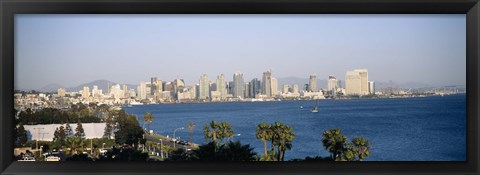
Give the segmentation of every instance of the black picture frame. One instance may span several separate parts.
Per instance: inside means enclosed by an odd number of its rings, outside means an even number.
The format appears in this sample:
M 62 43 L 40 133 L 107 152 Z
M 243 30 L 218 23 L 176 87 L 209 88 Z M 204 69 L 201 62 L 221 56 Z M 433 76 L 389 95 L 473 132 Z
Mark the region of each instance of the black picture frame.
M 244 0 L 97 0 L 0 0 L 0 7 L 1 19 L 0 26 L 1 30 L 0 87 L 0 173 L 5 174 L 174 174 L 324 174 L 466 174 L 470 175 L 479 174 L 479 126 L 478 113 L 480 105 L 479 100 L 479 76 L 480 24 L 480 5 L 479 0 Z M 13 130 L 14 56 L 14 14 L 466 14 L 467 52 L 467 154 L 465 162 L 275 162 L 244 162 L 240 163 L 230 162 L 167 162 L 155 163 L 117 162 L 79 162 L 75 163 L 67 162 L 52 163 L 46 162 L 13 162 L 13 141 L 12 134 Z

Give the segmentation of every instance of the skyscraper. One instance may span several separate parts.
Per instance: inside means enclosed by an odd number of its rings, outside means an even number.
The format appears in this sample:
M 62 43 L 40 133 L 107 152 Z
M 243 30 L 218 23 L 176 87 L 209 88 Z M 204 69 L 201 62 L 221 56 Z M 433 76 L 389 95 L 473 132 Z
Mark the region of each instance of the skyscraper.
M 249 97 L 252 98 L 256 98 L 258 94 L 260 94 L 262 92 L 261 81 L 259 79 L 255 78 L 251 80 L 249 84 Z
M 369 89 L 368 87 L 369 90 L 369 94 L 375 94 L 375 85 L 374 81 L 368 81 L 368 83 Z
M 205 74 L 204 74 L 200 77 L 199 86 L 199 99 L 208 99 L 210 94 L 209 93 L 209 83 L 208 76 Z
M 309 87 L 308 85 L 309 89 L 308 90 L 312 92 L 316 92 L 317 90 L 317 78 L 315 74 L 311 75 L 310 74 L 309 83 Z
M 243 74 L 239 72 L 238 72 L 233 75 L 234 84 L 233 97 L 237 98 L 244 98 L 244 81 Z
M 268 97 L 271 97 L 272 95 L 272 93 L 271 88 L 272 90 L 271 83 L 271 72 L 269 71 L 263 73 L 262 82 L 262 93 Z
M 140 100 L 146 99 L 146 86 L 145 82 L 141 81 L 137 88 L 137 99 Z
M 222 75 L 217 76 L 216 85 L 216 90 L 220 92 L 220 95 L 221 99 L 225 98 L 227 94 L 227 90 L 225 81 L 224 74 L 220 74 Z
M 63 88 L 59 88 L 57 92 L 57 93 L 60 97 L 64 97 L 66 93 L 66 90 Z
M 272 77 L 271 78 L 271 90 L 272 88 L 271 92 L 272 96 L 276 96 L 278 93 L 278 82 L 276 78 Z
M 150 89 L 151 96 L 155 99 L 157 99 L 161 97 L 162 96 L 163 86 L 162 81 L 160 80 L 156 77 L 152 77 L 151 80 L 151 91 Z
M 86 87 L 83 87 L 82 97 L 84 98 L 88 98 L 90 96 L 90 92 L 89 87 L 85 86 Z
M 288 84 L 284 84 L 283 87 L 282 92 L 283 94 L 287 94 L 289 91 L 289 85 Z
M 328 81 L 327 90 L 330 91 L 335 91 L 337 87 L 337 80 L 334 76 L 330 75 Z
M 299 88 L 297 84 L 294 84 L 292 89 L 292 93 L 299 93 Z
M 369 93 L 368 82 L 368 73 L 367 69 L 358 69 L 351 71 L 347 71 L 345 79 L 345 91 L 346 95 L 366 95 Z

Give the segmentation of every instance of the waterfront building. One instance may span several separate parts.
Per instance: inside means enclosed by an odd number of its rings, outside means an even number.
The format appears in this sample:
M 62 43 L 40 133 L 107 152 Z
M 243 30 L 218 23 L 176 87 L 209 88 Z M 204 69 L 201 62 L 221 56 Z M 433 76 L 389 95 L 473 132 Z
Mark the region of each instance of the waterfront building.
M 375 85 L 374 81 L 368 81 L 368 84 L 369 94 L 375 94 Z
M 267 97 L 271 97 L 272 95 L 272 93 L 271 88 L 272 90 L 271 81 L 271 72 L 269 71 L 265 72 L 263 72 L 262 83 L 262 94 L 266 95 Z
M 289 91 L 289 85 L 288 84 L 284 84 L 283 87 L 282 92 L 283 94 L 287 94 Z
M 83 86 L 82 97 L 83 98 L 88 98 L 90 96 L 90 92 L 89 87 L 85 86 L 84 88 Z
M 248 98 L 249 96 L 249 89 L 248 91 L 249 84 L 247 81 L 245 84 L 244 82 L 243 93 L 245 98 Z
M 341 81 L 342 80 L 338 80 L 337 78 L 337 88 L 342 88 Z
M 146 95 L 146 86 L 145 82 L 141 81 L 137 88 L 137 98 L 138 100 L 142 100 L 147 98 Z
M 262 92 L 261 81 L 259 79 L 255 78 L 251 80 L 249 84 L 249 97 L 252 98 L 257 98 L 258 94 L 260 94 Z
M 129 92 L 129 97 L 136 97 L 136 93 L 134 89 L 130 89 Z
M 173 83 L 173 90 L 176 94 L 177 93 L 183 89 L 184 87 L 185 89 L 185 83 L 183 79 L 175 79 Z
M 271 94 L 272 96 L 276 96 L 278 93 L 278 80 L 276 78 L 272 77 L 271 78 L 271 89 L 272 87 Z
M 122 90 L 123 94 L 123 98 L 129 98 L 129 93 L 128 88 L 126 84 L 124 84 Z
M 66 93 L 66 90 L 63 88 L 59 88 L 57 91 L 58 96 L 61 97 L 65 97 Z
M 327 87 L 327 91 L 335 91 L 335 90 L 337 87 L 337 80 L 334 76 L 330 75 L 328 80 Z
M 233 97 L 236 98 L 244 98 L 244 81 L 243 74 L 239 72 L 236 72 L 233 77 L 234 83 Z
M 310 75 L 308 87 L 308 91 L 315 92 L 317 91 L 317 78 L 315 74 L 311 75 Z
M 151 88 L 150 92 L 152 96 L 153 97 L 155 98 L 153 99 L 158 99 L 162 97 L 163 85 L 161 80 L 156 77 L 152 77 L 151 80 Z
M 205 74 L 204 74 L 200 77 L 199 84 L 199 99 L 208 99 L 210 94 L 209 93 L 210 89 L 209 91 L 209 83 L 208 76 Z
M 298 84 L 294 84 L 292 89 L 292 93 L 299 93 L 299 88 Z
M 234 82 L 233 81 L 229 81 L 228 84 L 227 90 L 228 94 L 232 95 L 233 97 L 234 86 Z
M 222 75 L 217 76 L 216 83 L 216 90 L 220 92 L 220 98 L 222 99 L 226 98 L 227 92 L 227 90 L 225 81 L 224 74 L 220 74 Z
M 366 95 L 369 93 L 368 84 L 368 73 L 367 69 L 356 69 L 352 71 L 347 71 L 345 79 L 345 89 L 346 95 Z

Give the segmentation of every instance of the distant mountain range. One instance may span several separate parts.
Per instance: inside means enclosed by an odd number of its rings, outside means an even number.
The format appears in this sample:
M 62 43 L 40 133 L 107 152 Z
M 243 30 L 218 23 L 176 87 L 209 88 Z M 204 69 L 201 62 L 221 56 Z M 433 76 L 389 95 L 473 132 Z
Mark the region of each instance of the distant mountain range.
M 96 80 L 88 83 L 84 83 L 79 85 L 75 87 L 65 87 L 58 84 L 50 84 L 41 88 L 35 90 L 37 91 L 44 92 L 56 92 L 60 88 L 65 88 L 68 92 L 79 91 L 83 89 L 86 86 L 92 89 L 94 85 L 97 85 L 99 89 L 103 89 L 103 92 L 107 92 L 108 86 L 109 84 L 116 85 L 117 83 L 107 80 Z M 376 89 L 380 89 L 389 87 L 400 88 L 417 88 L 428 87 L 429 85 L 421 83 L 411 82 L 399 84 L 392 81 L 387 82 L 383 82 L 375 81 Z M 299 89 L 303 89 L 305 84 L 309 83 L 309 78 L 287 77 L 285 78 L 278 78 L 278 88 L 280 91 L 285 83 L 290 85 L 297 84 L 299 87 Z M 327 87 L 327 80 L 323 79 L 317 79 L 317 88 L 319 89 Z M 136 89 L 137 85 L 126 84 L 129 89 Z M 345 83 L 342 79 L 342 87 L 345 87 Z

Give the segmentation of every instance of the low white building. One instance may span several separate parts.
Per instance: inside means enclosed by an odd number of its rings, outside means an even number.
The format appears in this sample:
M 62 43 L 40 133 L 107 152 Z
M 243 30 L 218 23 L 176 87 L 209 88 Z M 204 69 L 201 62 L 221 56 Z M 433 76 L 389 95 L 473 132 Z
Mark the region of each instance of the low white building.
M 24 125 L 24 127 L 27 132 L 27 136 L 28 140 L 49 141 L 53 141 L 55 130 L 61 126 L 66 127 L 66 124 L 47 124 L 43 125 Z M 97 138 L 101 138 L 104 136 L 105 126 L 106 128 L 106 123 L 82 123 L 82 126 L 84 130 L 85 136 L 84 138 L 88 139 Z M 75 134 L 76 126 L 77 128 L 77 123 L 70 123 L 70 126 L 72 130 L 72 134 Z

